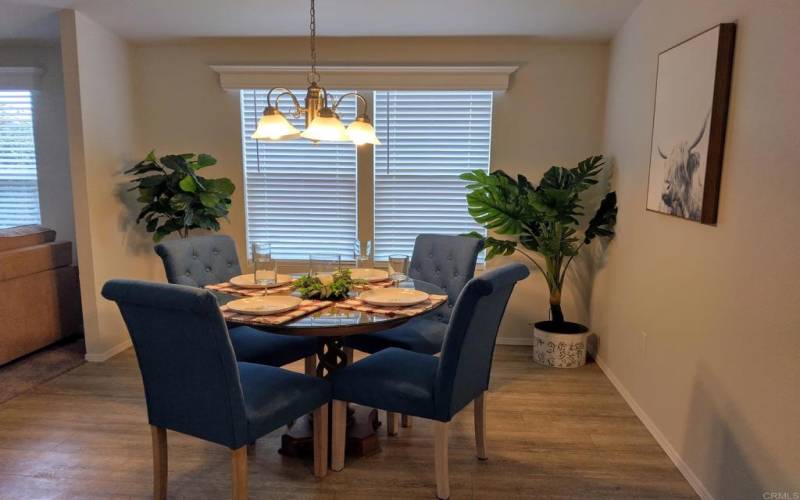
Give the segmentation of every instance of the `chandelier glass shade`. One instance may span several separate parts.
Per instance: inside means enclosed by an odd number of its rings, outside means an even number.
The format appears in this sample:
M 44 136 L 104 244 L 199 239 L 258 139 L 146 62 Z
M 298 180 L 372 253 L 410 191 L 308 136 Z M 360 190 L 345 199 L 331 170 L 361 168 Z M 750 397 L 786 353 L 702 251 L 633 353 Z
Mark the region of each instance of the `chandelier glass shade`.
M 270 90 L 267 95 L 267 104 L 251 138 L 258 140 L 288 140 L 300 137 L 316 142 L 324 141 L 337 142 L 352 141 L 355 145 L 380 144 L 367 113 L 367 102 L 359 93 L 351 92 L 343 95 L 334 102 L 329 102 L 329 95 L 326 89 L 318 85 L 320 75 L 317 70 L 315 2 L 311 0 L 310 21 L 311 65 L 308 77 L 309 85 L 303 105 L 289 89 L 277 87 Z M 362 106 L 362 111 L 346 129 L 336 111 L 343 99 L 349 96 L 354 96 Z M 279 100 L 286 95 L 292 102 L 292 108 L 290 112 L 293 117 L 305 116 L 305 128 L 302 132 L 292 125 L 279 108 Z M 279 90 L 273 105 L 272 93 Z

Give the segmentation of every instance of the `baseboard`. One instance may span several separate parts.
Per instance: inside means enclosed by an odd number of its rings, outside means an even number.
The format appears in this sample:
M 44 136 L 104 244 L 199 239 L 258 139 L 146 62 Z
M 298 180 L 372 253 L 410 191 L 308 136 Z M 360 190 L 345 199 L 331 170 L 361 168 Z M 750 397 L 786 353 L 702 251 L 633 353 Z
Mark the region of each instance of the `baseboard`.
M 532 337 L 498 337 L 496 343 L 499 345 L 509 345 L 520 346 L 518 345 L 533 346 Z
M 101 353 L 88 353 L 84 356 L 87 362 L 103 362 L 109 359 L 119 353 L 129 348 L 132 344 L 129 338 L 128 339 L 112 347 Z
M 694 473 L 689 466 L 682 458 L 677 451 L 645 411 L 641 408 L 632 395 L 599 356 L 595 355 L 594 359 L 605 375 L 611 382 L 620 394 L 671 460 L 700 498 L 704 500 L 714 500 L 714 498 L 701 481 Z

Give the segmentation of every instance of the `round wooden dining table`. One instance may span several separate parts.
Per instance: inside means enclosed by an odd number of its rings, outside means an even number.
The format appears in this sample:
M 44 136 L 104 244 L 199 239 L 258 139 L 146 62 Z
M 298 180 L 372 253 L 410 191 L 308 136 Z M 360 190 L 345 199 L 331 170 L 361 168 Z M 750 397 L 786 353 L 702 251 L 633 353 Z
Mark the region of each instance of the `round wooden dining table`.
M 316 373 L 318 377 L 329 378 L 333 372 L 348 365 L 348 358 L 344 343 L 345 336 L 382 332 L 403 324 L 416 317 L 429 314 L 445 303 L 441 302 L 415 315 L 403 314 L 388 315 L 338 307 L 334 301 L 332 305 L 279 325 L 267 325 L 247 324 L 252 328 L 278 334 L 316 337 L 318 341 Z M 347 436 L 347 453 L 356 456 L 365 456 L 380 452 L 376 431 L 381 424 L 376 410 L 355 405 L 350 405 Z M 313 428 L 310 415 L 292 423 L 282 437 L 280 453 L 289 456 L 309 455 L 313 450 Z M 410 279 L 397 283 L 397 287 L 416 289 L 432 295 L 447 295 L 443 289 L 431 283 L 419 280 Z M 212 291 L 221 306 L 242 296 L 220 291 Z M 357 296 L 358 292 L 351 292 L 351 296 Z M 285 293 L 296 295 L 296 291 Z

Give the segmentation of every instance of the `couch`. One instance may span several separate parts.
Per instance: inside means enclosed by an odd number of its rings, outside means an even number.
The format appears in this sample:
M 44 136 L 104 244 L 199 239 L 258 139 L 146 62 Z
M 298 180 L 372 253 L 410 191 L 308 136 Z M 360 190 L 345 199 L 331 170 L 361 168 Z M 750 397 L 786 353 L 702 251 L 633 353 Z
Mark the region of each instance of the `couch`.
M 30 225 L 0 229 L 0 331 L 0 365 L 46 346 L 54 342 L 80 332 L 82 324 L 81 308 L 77 269 L 72 263 L 72 242 L 55 242 L 56 231 L 37 225 Z

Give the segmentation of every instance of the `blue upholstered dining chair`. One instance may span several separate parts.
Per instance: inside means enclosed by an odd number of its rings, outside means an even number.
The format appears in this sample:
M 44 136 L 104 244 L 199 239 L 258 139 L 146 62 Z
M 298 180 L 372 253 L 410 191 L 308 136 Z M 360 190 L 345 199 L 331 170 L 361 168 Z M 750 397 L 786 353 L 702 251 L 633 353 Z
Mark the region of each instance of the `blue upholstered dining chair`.
M 482 241 L 471 237 L 429 234 L 421 234 L 416 238 L 408 274 L 411 279 L 417 279 L 431 283 L 445 290 L 448 296 L 447 302 L 435 311 L 425 316 L 408 322 L 396 328 L 380 333 L 347 337 L 346 346 L 368 353 L 374 353 L 390 347 L 395 347 L 427 354 L 436 354 L 441 350 L 442 342 L 454 303 L 466 283 L 473 277 L 478 254 L 482 248 Z
M 247 499 L 247 444 L 308 412 L 314 411 L 314 471 L 317 476 L 324 476 L 327 469 L 327 410 L 332 388 L 326 380 L 295 373 L 276 367 L 236 361 L 225 323 L 214 296 L 208 291 L 185 286 L 126 280 L 111 280 L 101 290 L 104 297 L 117 303 L 130 333 L 142 376 L 153 443 L 154 477 L 154 498 L 166 499 L 167 481 L 167 429 L 183 433 L 225 446 L 232 449 L 233 499 Z
M 233 239 L 225 235 L 210 235 L 165 241 L 155 246 L 156 253 L 161 257 L 169 283 L 198 287 L 224 282 L 241 273 L 241 269 Z M 311 375 L 315 372 L 316 362 L 317 340 L 312 337 L 296 337 L 269 333 L 245 326 L 238 326 L 229 330 L 232 343 L 237 360 L 274 366 L 281 366 L 305 358 L 305 373 Z
M 345 338 L 345 344 L 348 350 L 348 358 L 352 360 L 352 348 L 371 354 L 391 347 L 395 347 L 425 354 L 435 354 L 440 352 L 444 336 L 453 306 L 463 287 L 474 275 L 478 254 L 483 248 L 482 241 L 473 237 L 429 234 L 420 234 L 416 238 L 408 273 L 409 277 L 434 284 L 445 290 L 448 296 L 447 302 L 431 313 L 421 318 L 414 319 L 398 327 L 379 333 L 353 336 Z M 389 435 L 397 434 L 397 415 L 392 412 L 387 412 L 387 431 Z M 408 415 L 402 415 L 402 423 L 404 427 L 410 427 L 412 420 Z
M 469 281 L 456 301 L 444 340 L 441 357 L 394 348 L 385 349 L 336 372 L 332 375 L 333 389 L 332 468 L 340 471 L 344 466 L 344 437 L 346 422 L 346 401 L 433 420 L 435 429 L 435 466 L 438 498 L 449 498 L 449 488 L 447 456 L 448 422 L 470 402 L 474 400 L 476 448 L 479 459 L 486 459 L 485 430 L 485 393 L 488 388 L 493 354 L 497 332 L 510 296 L 516 283 L 530 274 L 523 264 L 515 263 L 488 271 Z

